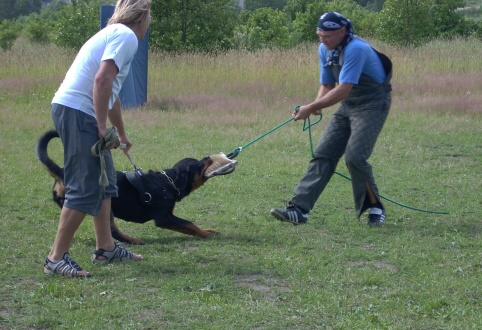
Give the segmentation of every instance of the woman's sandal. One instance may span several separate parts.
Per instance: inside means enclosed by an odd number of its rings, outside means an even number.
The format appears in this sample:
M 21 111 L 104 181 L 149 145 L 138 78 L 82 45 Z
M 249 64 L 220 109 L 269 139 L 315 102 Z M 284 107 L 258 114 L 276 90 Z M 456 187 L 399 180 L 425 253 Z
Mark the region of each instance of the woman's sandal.
M 92 276 L 89 272 L 84 271 L 70 256 L 68 252 L 66 252 L 61 260 L 55 263 L 49 260 L 48 257 L 45 260 L 44 269 L 44 273 L 48 275 L 59 274 L 63 276 L 67 276 L 73 278 L 79 277 L 82 278 Z
M 112 262 L 128 260 L 136 260 L 134 261 L 142 260 L 142 256 L 140 259 L 135 259 L 135 255 L 131 252 L 122 247 L 122 245 L 118 243 L 115 243 L 115 248 L 111 251 L 107 251 L 104 249 L 94 250 L 94 255 L 93 253 L 92 261 L 98 263 L 104 263 L 106 264 Z M 97 259 L 100 257 L 104 257 L 106 259 Z

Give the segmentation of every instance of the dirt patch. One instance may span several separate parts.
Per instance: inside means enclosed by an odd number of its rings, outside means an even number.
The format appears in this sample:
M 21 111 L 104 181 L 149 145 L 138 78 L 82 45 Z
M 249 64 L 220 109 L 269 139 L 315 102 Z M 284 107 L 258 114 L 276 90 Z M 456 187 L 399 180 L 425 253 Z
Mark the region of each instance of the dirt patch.
M 260 274 L 243 274 L 241 275 L 237 275 L 235 281 L 237 286 L 250 289 L 264 293 L 267 293 L 273 290 L 286 292 L 291 291 L 291 286 L 281 282 L 279 279 L 274 276 L 270 275 Z
M 398 271 L 398 269 L 395 265 L 387 263 L 381 262 L 376 262 L 358 261 L 352 261 L 348 262 L 348 265 L 352 267 L 367 267 L 371 265 L 372 266 L 377 269 L 383 269 L 388 270 L 394 272 Z

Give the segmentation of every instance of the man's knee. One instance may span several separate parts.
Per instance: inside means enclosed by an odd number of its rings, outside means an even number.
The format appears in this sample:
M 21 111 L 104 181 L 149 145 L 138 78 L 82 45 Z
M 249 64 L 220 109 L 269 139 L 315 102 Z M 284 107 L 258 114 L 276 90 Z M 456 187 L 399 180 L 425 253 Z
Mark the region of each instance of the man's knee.
M 345 157 L 345 161 L 346 165 L 349 169 L 362 168 L 368 165 L 367 158 L 364 157 L 360 155 L 349 155 L 351 156 L 346 155 Z

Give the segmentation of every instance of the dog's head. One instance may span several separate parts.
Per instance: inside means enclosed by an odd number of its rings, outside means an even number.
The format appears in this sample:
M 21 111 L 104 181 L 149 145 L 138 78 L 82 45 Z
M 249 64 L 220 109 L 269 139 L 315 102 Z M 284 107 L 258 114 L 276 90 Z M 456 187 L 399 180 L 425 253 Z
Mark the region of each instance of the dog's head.
M 179 190 L 181 191 L 181 198 L 187 196 L 188 194 L 202 186 L 209 178 L 205 174 L 209 166 L 213 164 L 213 160 L 208 156 L 200 160 L 195 159 L 191 158 L 185 158 L 180 161 L 174 165 L 171 169 L 175 171 L 177 175 L 175 180 Z

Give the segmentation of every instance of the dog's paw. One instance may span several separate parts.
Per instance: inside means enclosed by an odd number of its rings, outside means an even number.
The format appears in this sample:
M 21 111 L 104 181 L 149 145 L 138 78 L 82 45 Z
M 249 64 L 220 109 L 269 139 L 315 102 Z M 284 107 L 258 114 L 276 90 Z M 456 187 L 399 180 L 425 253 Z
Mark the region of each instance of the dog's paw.
M 139 239 L 133 238 L 129 238 L 126 243 L 134 245 L 145 245 L 145 242 Z
M 200 236 L 204 238 L 212 237 L 213 236 L 219 234 L 218 232 L 212 229 L 205 229 L 207 230 L 203 230 L 203 232 Z

